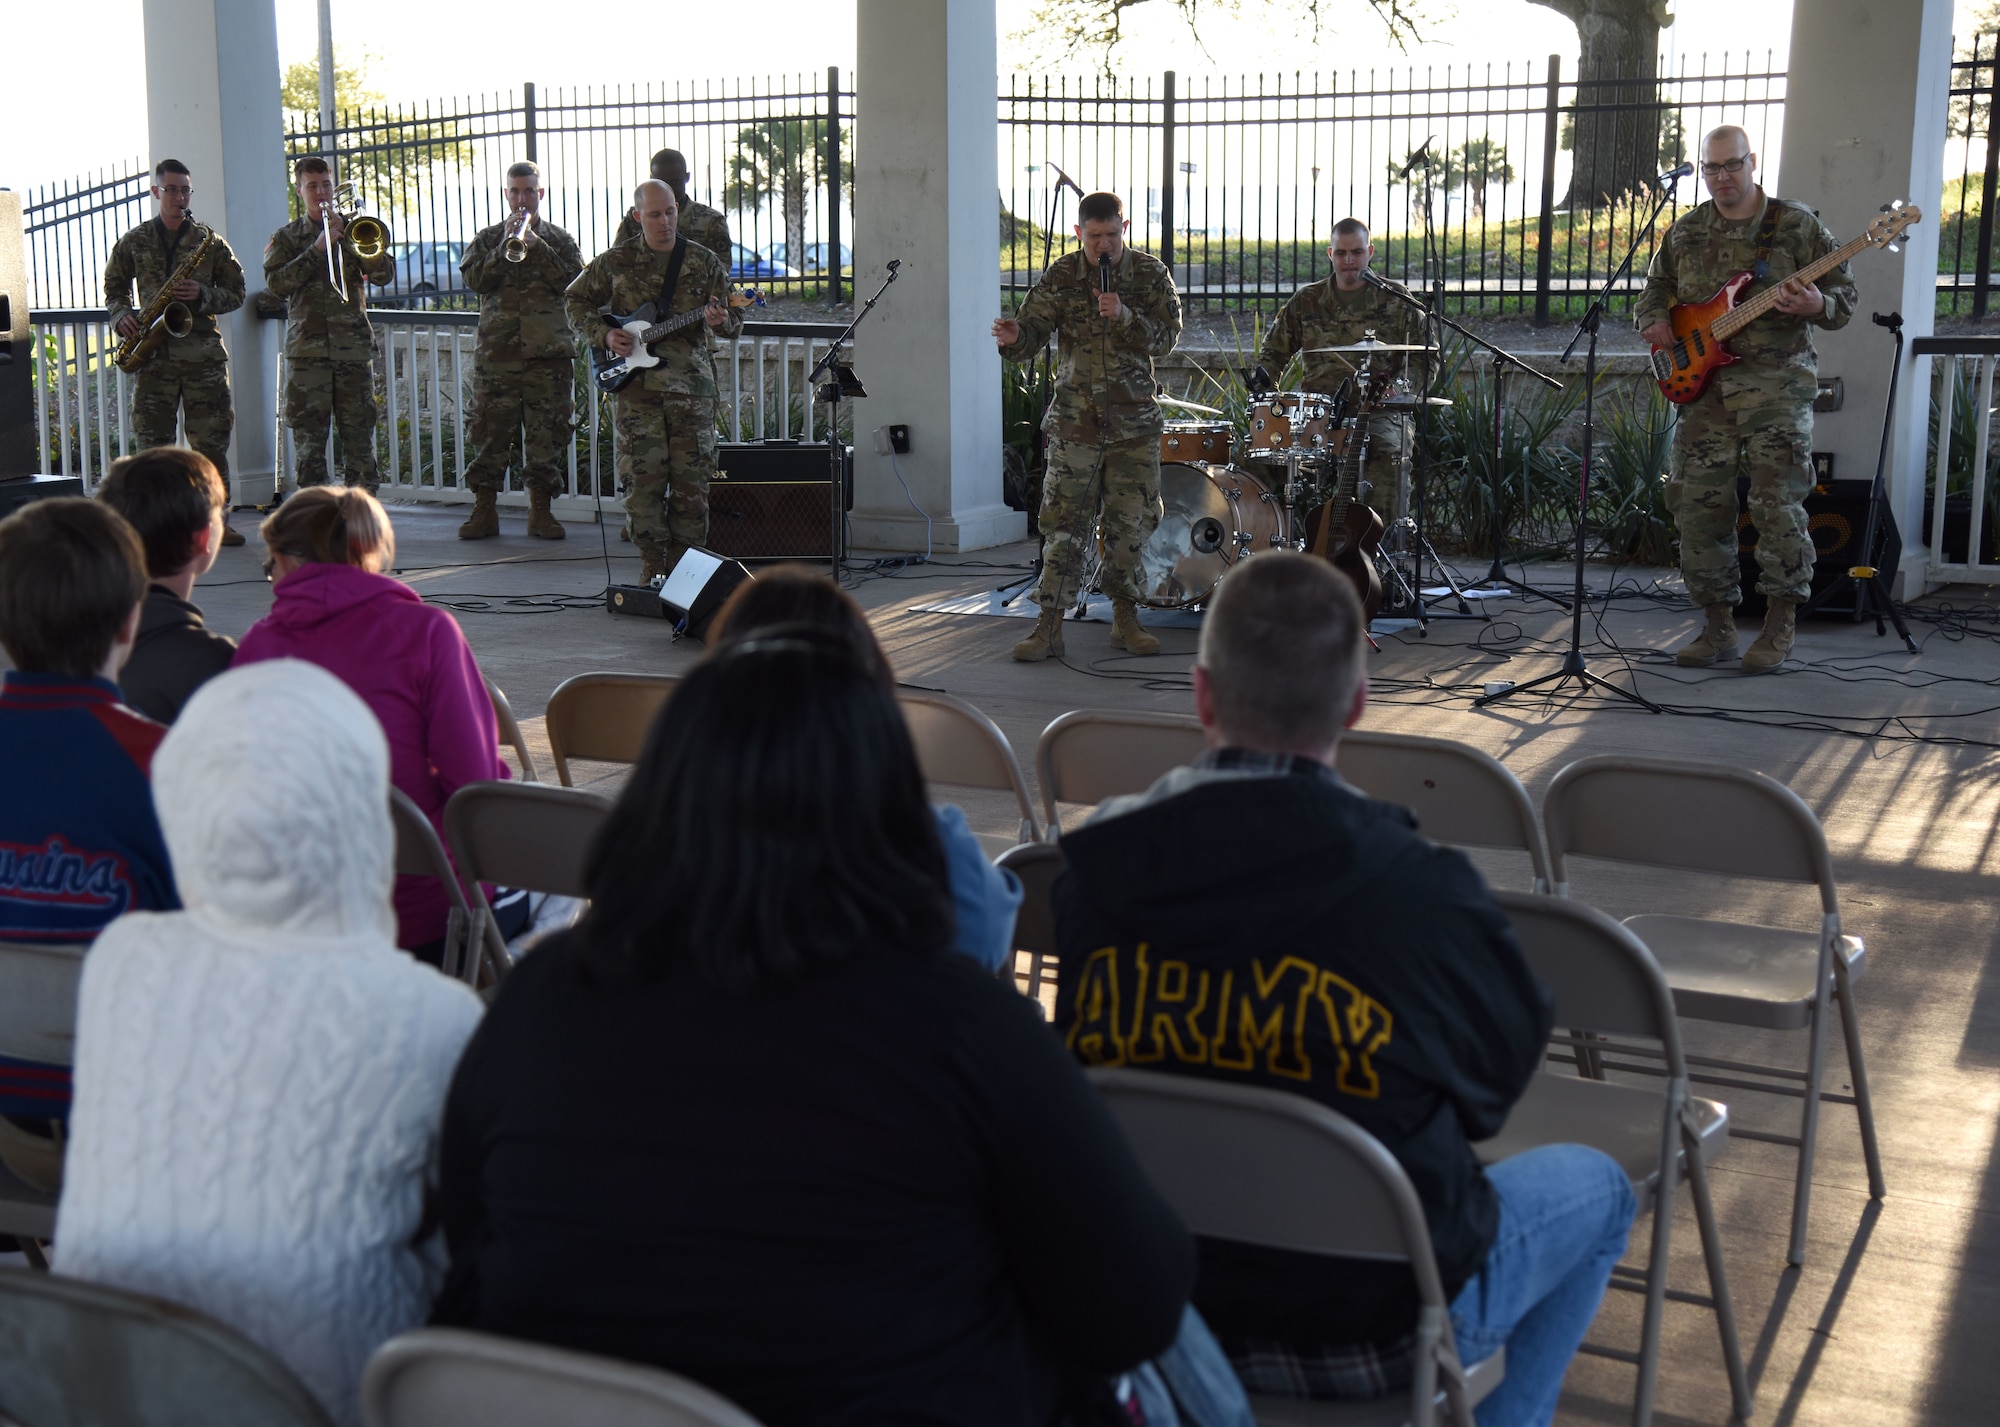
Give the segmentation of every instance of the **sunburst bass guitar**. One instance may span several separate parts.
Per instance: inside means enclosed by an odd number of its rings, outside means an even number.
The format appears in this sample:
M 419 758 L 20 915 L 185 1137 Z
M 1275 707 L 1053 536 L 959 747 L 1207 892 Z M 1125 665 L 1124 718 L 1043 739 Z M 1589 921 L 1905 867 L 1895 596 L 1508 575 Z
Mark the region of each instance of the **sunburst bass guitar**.
M 1735 275 L 1707 302 L 1679 304 L 1671 308 L 1667 318 L 1675 336 L 1671 347 L 1653 347 L 1650 360 L 1654 378 L 1668 401 L 1684 405 L 1700 397 L 1719 370 L 1740 360 L 1727 349 L 1728 339 L 1775 306 L 1783 285 L 1782 281 L 1739 305 L 1738 298 L 1755 276 L 1746 270 Z M 1891 247 L 1908 228 L 1921 220 L 1920 210 L 1899 201 L 1884 208 L 1866 232 L 1792 274 L 1787 279 L 1810 283 L 1868 247 Z

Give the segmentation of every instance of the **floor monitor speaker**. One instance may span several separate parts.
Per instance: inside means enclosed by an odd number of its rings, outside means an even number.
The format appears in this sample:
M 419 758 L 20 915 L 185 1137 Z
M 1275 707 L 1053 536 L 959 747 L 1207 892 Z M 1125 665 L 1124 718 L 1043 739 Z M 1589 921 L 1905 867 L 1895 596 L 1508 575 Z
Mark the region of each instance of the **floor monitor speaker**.
M 1830 480 L 1815 486 L 1804 501 L 1809 533 L 1816 550 L 1811 589 L 1815 595 L 1854 566 L 1867 562 L 1867 556 L 1861 547 L 1867 524 L 1871 480 Z M 1748 510 L 1749 479 L 1738 478 L 1738 545 L 1742 599 L 1738 614 L 1761 618 L 1766 609 L 1766 597 L 1755 588 L 1760 573 L 1754 556 L 1758 533 Z M 1886 504 L 1877 519 L 1877 553 L 1873 562 L 1892 588 L 1900 560 L 1901 539 Z M 1819 606 L 1813 613 L 1825 617 L 1853 618 L 1855 597 L 1843 593 Z

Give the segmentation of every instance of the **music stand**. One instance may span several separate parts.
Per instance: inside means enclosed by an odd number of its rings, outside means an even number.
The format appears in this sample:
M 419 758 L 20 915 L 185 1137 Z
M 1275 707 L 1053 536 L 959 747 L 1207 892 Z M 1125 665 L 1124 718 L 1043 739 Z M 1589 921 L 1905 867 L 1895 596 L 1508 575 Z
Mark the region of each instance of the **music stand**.
M 1675 193 L 1678 178 L 1664 185 L 1646 224 L 1636 227 L 1625 255 L 1587 310 L 1561 359 L 1567 362 L 1579 342 L 1587 339 L 1583 431 L 1574 556 L 1574 579 L 1570 646 L 1558 671 L 1522 683 L 1509 685 L 1474 699 L 1477 708 L 1545 686 L 1558 689 L 1573 679 L 1586 688 L 1595 686 L 1657 714 L 1663 712 L 1660 706 L 1633 690 L 1628 690 L 1590 671 L 1581 649 L 1585 602 L 1586 517 L 1595 434 L 1594 416 L 1599 330 L 1608 298 L 1630 268 L 1641 238 L 1653 232 L 1659 217 Z
M 816 388 L 816 399 L 826 404 L 830 478 L 830 550 L 832 571 L 837 582 L 845 564 L 847 554 L 845 521 L 846 505 L 845 455 L 839 433 L 839 403 L 844 398 L 865 398 L 867 392 L 849 364 L 841 359 L 842 349 L 899 274 L 901 259 L 891 259 L 886 266 L 886 276 L 880 288 L 864 304 L 807 376 L 805 382 L 809 388 L 824 373 L 830 374 L 830 379 Z

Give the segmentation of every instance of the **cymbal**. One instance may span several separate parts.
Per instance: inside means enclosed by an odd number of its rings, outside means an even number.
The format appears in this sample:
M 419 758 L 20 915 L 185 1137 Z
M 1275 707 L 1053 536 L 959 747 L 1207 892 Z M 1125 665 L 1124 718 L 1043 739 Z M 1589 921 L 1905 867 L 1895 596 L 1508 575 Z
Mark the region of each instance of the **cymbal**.
M 1416 352 L 1435 354 L 1438 349 L 1429 345 L 1389 344 L 1374 340 L 1364 340 L 1347 346 L 1333 346 L 1304 349 L 1303 355 L 1313 355 L 1347 353 L 1369 354 L 1373 353 Z
M 1374 403 L 1374 409 L 1404 409 L 1422 406 L 1441 407 L 1451 407 L 1455 403 L 1450 399 L 1439 397 L 1409 397 L 1407 398 L 1389 398 Z
M 1174 398 L 1161 394 L 1155 398 L 1160 405 L 1209 416 L 1221 416 L 1226 414 L 1222 409 Z

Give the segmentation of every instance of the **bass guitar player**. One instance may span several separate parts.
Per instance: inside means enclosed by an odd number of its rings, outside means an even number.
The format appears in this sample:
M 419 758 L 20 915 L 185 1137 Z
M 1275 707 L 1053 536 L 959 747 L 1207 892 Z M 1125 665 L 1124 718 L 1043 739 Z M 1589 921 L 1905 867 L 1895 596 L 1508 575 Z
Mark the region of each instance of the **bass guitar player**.
M 1844 263 L 1822 274 L 1816 283 L 1791 277 L 1838 247 L 1834 238 L 1809 206 L 1767 194 L 1757 182 L 1758 162 L 1743 128 L 1725 125 L 1706 134 L 1699 167 L 1711 197 L 1679 217 L 1659 243 L 1634 315 L 1638 331 L 1654 348 L 1671 349 L 1677 339 L 1670 314 L 1677 305 L 1707 302 L 1741 272 L 1752 275 L 1738 301 L 1778 289 L 1769 309 L 1735 333 L 1728 342 L 1735 361 L 1719 368 L 1698 397 L 1677 407 L 1667 495 L 1680 532 L 1683 574 L 1691 601 L 1705 612 L 1704 630 L 1674 656 L 1682 666 L 1706 666 L 1737 655 L 1734 607 L 1740 602 L 1736 484 L 1740 472 L 1750 478 L 1750 515 L 1757 528 L 1758 589 L 1769 600 L 1764 629 L 1741 659 L 1744 673 L 1776 669 L 1794 646 L 1796 608 L 1809 597 L 1814 554 L 1803 503 L 1812 487 L 1812 405 L 1818 385 L 1812 328 L 1839 329 L 1852 317 L 1858 294 Z

